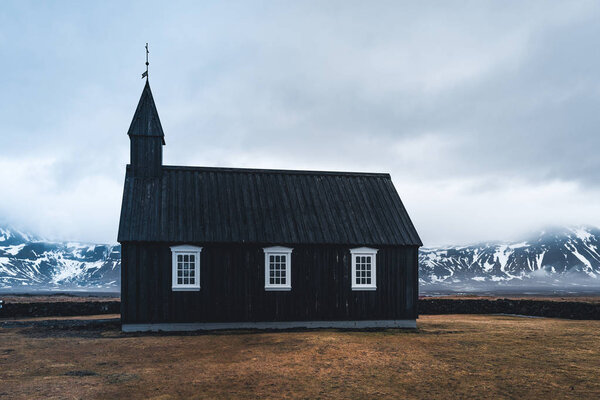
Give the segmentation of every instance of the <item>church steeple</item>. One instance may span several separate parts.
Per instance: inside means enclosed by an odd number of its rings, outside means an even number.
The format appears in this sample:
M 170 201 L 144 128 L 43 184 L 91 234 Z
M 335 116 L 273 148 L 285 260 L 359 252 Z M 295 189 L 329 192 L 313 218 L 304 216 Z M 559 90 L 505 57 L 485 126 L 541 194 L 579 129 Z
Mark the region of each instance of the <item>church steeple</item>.
M 128 132 L 130 138 L 131 152 L 131 167 L 135 176 L 159 176 L 161 172 L 162 162 L 162 146 L 165 145 L 164 135 L 152 93 L 147 79 L 136 110 Z

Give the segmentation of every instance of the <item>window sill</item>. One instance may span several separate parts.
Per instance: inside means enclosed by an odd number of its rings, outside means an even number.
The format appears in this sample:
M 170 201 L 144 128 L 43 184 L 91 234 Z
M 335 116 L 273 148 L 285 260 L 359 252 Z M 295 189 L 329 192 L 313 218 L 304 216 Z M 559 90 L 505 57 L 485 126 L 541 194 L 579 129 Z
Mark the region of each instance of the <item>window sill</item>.
M 172 291 L 199 291 L 200 289 L 200 287 L 172 287 Z
M 291 287 L 287 286 L 278 287 L 274 286 L 265 286 L 265 291 L 291 291 Z
M 354 291 L 376 291 L 378 287 L 374 286 L 355 286 L 351 288 Z

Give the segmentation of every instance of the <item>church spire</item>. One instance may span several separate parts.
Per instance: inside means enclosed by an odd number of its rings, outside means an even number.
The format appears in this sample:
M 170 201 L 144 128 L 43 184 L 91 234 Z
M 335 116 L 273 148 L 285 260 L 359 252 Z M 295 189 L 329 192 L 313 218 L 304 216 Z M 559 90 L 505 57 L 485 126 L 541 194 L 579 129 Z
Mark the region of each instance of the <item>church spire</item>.
M 161 137 L 163 146 L 165 144 L 164 135 L 161 124 L 148 80 L 146 82 L 128 132 L 130 138 L 133 136 L 154 136 Z
M 160 176 L 162 172 L 162 146 L 165 145 L 164 134 L 150 87 L 148 79 L 147 79 L 131 123 L 128 132 L 130 140 L 131 167 L 133 176 L 146 177 L 153 177 Z

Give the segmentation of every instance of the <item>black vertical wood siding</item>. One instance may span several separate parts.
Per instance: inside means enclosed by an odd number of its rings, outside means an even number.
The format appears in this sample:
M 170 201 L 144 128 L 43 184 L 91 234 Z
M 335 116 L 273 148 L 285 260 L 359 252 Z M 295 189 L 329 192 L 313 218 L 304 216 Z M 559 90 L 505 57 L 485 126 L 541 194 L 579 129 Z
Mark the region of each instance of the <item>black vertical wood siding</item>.
M 264 291 L 264 257 L 263 246 L 242 244 L 214 245 L 195 243 L 202 247 L 200 273 L 201 291 L 171 291 L 171 253 L 169 245 L 152 243 L 122 243 L 122 323 L 227 322 L 274 321 L 415 319 L 417 315 L 417 246 L 396 246 L 380 247 L 377 256 L 377 291 L 351 291 L 351 257 L 348 246 L 322 245 L 292 245 L 292 291 Z
M 131 139 L 130 156 L 132 172 L 135 177 L 160 177 L 162 172 L 162 138 L 158 137 L 138 136 L 132 136 Z

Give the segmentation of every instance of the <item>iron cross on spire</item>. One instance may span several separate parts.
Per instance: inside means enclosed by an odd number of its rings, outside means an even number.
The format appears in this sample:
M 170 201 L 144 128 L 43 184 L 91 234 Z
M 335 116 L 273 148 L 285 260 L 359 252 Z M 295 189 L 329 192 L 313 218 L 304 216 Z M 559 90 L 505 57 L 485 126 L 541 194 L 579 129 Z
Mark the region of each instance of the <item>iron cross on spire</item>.
M 148 79 L 148 65 L 149 67 L 148 56 L 149 52 L 148 48 L 148 44 L 147 42 L 145 46 L 146 52 L 146 61 L 145 66 L 146 64 L 146 70 L 142 75 L 142 80 L 145 76 L 146 79 Z

